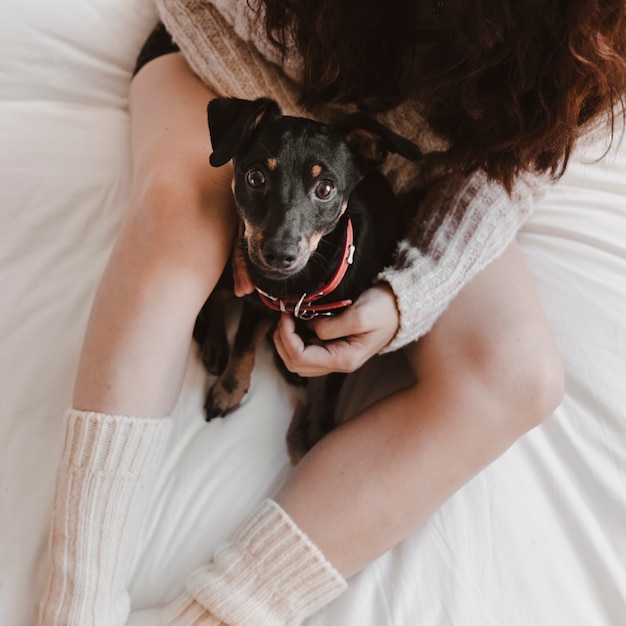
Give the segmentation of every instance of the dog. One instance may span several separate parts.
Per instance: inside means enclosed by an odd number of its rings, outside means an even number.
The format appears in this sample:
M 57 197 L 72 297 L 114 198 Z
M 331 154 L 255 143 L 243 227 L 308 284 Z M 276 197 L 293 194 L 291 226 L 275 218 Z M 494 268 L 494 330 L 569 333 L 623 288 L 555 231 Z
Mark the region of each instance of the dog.
M 218 168 L 232 160 L 234 173 L 232 187 L 242 229 L 237 245 L 255 292 L 243 298 L 241 316 L 231 349 L 227 342 L 224 313 L 228 300 L 233 297 L 233 275 L 228 267 L 197 317 L 194 333 L 205 369 L 217 378 L 208 393 L 205 406 L 207 420 L 227 414 L 239 406 L 250 384 L 256 346 L 271 331 L 282 311 L 296 317 L 299 334 L 308 341 L 316 341 L 303 321 L 319 315 L 333 315 L 351 304 L 373 281 L 378 272 L 390 262 L 404 225 L 401 209 L 386 179 L 378 169 L 391 151 L 412 161 L 422 160 L 419 147 L 365 115 L 356 112 L 328 125 L 306 118 L 284 115 L 276 102 L 266 97 L 253 100 L 218 98 L 208 104 L 208 123 L 213 150 L 209 164 Z M 306 401 L 297 408 L 287 434 L 288 453 L 294 463 L 335 425 L 334 408 L 345 374 L 336 373 L 306 380 Z M 283 373 L 294 383 L 302 380 L 289 372 L 282 366 Z

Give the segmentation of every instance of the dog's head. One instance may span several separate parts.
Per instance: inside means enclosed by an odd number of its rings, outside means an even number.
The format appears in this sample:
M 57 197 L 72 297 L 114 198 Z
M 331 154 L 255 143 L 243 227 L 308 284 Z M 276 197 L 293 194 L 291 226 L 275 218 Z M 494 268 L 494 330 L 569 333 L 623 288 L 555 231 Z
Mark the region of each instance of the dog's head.
M 209 162 L 218 168 L 232 159 L 234 169 L 233 192 L 244 227 L 244 236 L 250 261 L 262 274 L 271 279 L 280 279 L 295 275 L 305 267 L 322 237 L 333 230 L 346 208 L 350 194 L 366 173 L 381 164 L 389 152 L 396 152 L 412 160 L 421 160 L 421 153 L 416 146 L 365 115 L 355 114 L 329 126 L 306 118 L 284 116 L 276 102 L 265 97 L 254 101 L 219 97 L 208 104 L 208 119 L 213 151 Z

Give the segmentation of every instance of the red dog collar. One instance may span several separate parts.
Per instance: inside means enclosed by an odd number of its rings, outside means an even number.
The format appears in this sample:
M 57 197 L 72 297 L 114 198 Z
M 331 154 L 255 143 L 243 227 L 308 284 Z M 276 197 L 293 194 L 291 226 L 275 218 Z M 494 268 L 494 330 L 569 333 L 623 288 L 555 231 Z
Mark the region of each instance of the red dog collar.
M 324 315 L 332 315 L 337 310 L 352 305 L 352 300 L 346 299 L 335 302 L 319 304 L 314 304 L 314 302 L 333 292 L 341 282 L 345 275 L 348 267 L 353 261 L 355 248 L 352 222 L 348 216 L 343 256 L 340 263 L 330 281 L 313 294 L 303 294 L 297 299 L 280 299 L 265 292 L 255 286 L 261 300 L 271 310 L 291 313 L 297 318 L 305 320 Z

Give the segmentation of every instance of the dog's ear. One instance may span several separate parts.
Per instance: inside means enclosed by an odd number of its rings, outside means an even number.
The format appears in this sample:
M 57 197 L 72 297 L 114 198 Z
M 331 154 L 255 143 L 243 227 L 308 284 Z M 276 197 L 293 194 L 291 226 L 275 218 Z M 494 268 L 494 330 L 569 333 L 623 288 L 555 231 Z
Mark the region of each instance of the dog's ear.
M 212 166 L 219 167 L 231 160 L 239 148 L 252 134 L 262 119 L 267 115 L 281 117 L 281 111 L 278 105 L 274 100 L 267 98 L 260 98 L 254 101 L 235 98 L 218 98 L 209 102 L 207 109 L 208 122 L 213 151 L 209 158 Z
M 423 161 L 423 155 L 419 147 L 414 143 L 389 129 L 364 113 L 357 112 L 346 117 L 334 125 L 343 135 L 346 142 L 350 148 L 362 161 L 365 165 L 375 167 L 383 163 L 389 152 L 397 153 L 411 161 L 418 162 Z

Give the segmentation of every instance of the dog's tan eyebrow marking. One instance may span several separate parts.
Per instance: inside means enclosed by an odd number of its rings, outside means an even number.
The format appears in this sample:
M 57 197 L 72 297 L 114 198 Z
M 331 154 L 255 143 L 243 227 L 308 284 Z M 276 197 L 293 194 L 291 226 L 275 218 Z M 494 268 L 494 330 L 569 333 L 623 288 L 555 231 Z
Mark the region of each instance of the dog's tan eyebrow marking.
M 266 162 L 267 166 L 270 171 L 274 171 L 275 170 L 277 166 L 277 162 L 275 158 L 271 157 L 269 157 Z
M 318 164 L 316 164 L 312 166 L 311 171 L 313 178 L 317 178 L 322 172 L 322 166 Z

